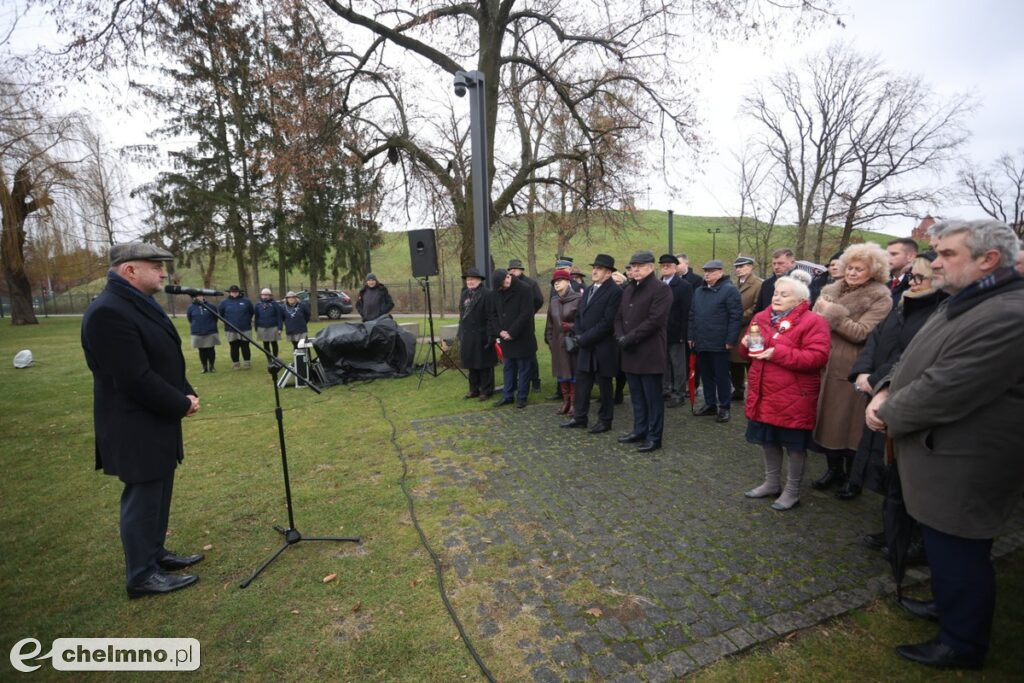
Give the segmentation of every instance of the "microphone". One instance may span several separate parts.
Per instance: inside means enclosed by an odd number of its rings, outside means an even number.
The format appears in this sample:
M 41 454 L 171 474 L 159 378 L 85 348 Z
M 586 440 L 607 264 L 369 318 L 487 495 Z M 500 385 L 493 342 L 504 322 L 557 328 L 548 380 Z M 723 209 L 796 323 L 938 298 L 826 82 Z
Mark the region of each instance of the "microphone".
M 218 290 L 187 287 L 176 285 L 167 285 L 163 288 L 165 292 L 171 294 L 178 294 L 194 296 L 198 295 L 209 296 L 222 296 L 223 292 Z

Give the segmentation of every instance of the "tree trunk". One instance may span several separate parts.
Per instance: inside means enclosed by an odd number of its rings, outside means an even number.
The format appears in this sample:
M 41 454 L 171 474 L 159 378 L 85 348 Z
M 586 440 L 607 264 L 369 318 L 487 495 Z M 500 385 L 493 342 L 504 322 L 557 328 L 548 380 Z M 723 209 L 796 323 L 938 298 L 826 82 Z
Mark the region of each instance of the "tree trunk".
M 41 203 L 53 203 L 46 199 L 28 200 L 32 190 L 31 180 L 26 169 L 20 167 L 15 173 L 13 187 L 9 192 L 2 172 L 0 178 L 4 181 L 0 186 L 0 208 L 3 212 L 2 231 L 0 238 L 0 259 L 2 259 L 4 277 L 10 297 L 12 325 L 39 324 L 33 310 L 31 285 L 25 269 L 24 248 L 26 236 L 24 224 L 28 215 L 39 208 Z

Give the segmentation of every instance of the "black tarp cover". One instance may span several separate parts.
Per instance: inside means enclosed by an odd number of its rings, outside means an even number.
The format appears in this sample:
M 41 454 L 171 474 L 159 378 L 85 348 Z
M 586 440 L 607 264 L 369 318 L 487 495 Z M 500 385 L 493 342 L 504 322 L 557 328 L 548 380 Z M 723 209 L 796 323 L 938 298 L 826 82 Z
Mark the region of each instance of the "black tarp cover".
M 384 317 L 364 323 L 341 323 L 329 325 L 318 332 L 313 341 L 328 386 L 358 380 L 401 377 L 411 374 L 416 341 L 413 335 L 401 329 L 391 317 Z

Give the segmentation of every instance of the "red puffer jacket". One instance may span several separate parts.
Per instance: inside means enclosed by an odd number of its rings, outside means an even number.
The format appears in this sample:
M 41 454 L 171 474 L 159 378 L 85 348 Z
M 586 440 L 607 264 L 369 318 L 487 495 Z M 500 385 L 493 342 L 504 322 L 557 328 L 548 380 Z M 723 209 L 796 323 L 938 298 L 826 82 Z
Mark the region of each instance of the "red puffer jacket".
M 769 360 L 752 359 L 748 375 L 748 390 L 745 408 L 747 418 L 780 427 L 796 429 L 813 429 L 815 425 L 820 382 L 820 374 L 828 359 L 831 343 L 829 325 L 823 317 L 811 311 L 806 301 L 800 304 L 774 327 L 770 323 L 770 308 L 756 314 L 751 322 L 759 324 L 766 348 L 773 347 L 775 351 Z M 742 357 L 750 357 L 746 347 L 740 344 Z

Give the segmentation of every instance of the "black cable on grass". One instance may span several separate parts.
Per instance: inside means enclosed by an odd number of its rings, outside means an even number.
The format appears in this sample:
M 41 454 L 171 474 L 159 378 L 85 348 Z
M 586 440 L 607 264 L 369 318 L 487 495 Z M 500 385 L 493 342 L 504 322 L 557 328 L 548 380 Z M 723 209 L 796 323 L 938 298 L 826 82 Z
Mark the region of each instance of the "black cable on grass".
M 397 440 L 397 429 L 393 421 L 389 418 L 384 403 L 377 395 L 370 393 L 380 406 L 383 419 L 388 423 L 391 429 L 390 441 L 396 452 L 402 465 L 402 474 L 399 482 L 401 490 L 405 496 L 411 520 L 420 538 L 421 543 L 431 558 L 434 566 L 440 597 L 465 646 L 486 679 L 492 683 L 496 680 L 489 670 L 474 646 L 449 600 L 444 582 L 443 572 L 439 558 L 430 545 L 415 513 L 413 498 L 407 486 L 406 481 L 408 473 L 408 462 L 404 453 Z

